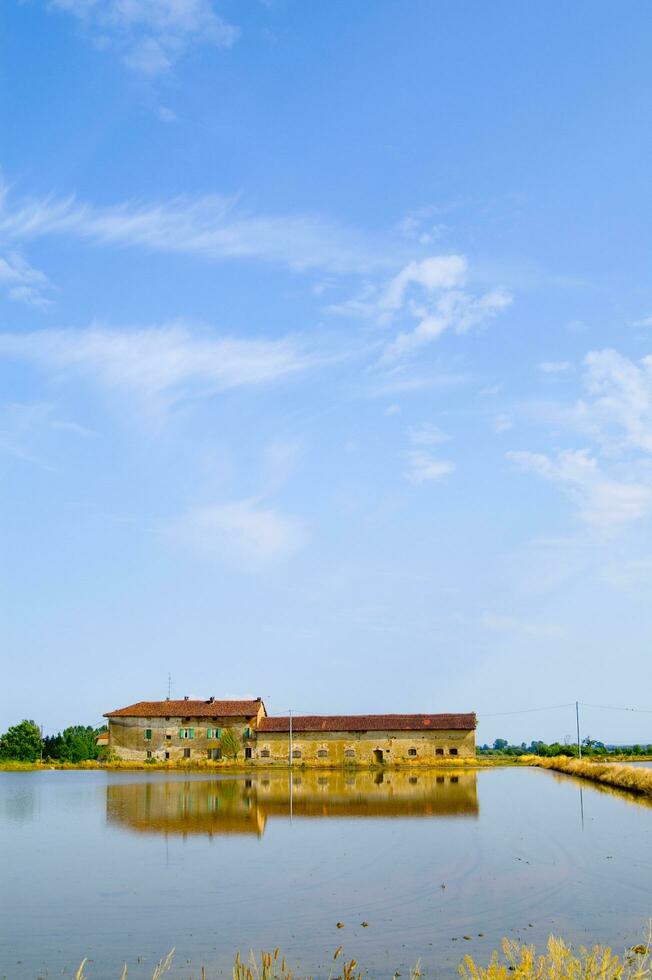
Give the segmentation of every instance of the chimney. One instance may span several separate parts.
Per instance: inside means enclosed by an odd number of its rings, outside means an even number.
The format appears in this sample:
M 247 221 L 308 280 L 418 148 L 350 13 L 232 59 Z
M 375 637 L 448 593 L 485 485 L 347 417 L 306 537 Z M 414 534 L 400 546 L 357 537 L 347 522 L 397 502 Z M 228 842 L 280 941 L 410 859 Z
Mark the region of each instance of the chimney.
M 208 703 L 213 704 L 215 700 L 215 698 L 214 696 L 210 696 L 208 700 Z
M 184 696 L 184 701 L 188 701 L 189 699 L 189 697 L 188 696 Z

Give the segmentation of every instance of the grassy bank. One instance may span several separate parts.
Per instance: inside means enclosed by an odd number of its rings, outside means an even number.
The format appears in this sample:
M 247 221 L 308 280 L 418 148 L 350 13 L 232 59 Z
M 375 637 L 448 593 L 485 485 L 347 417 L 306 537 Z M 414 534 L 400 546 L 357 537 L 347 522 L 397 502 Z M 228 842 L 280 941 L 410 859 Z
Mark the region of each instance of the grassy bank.
M 124 771 L 140 771 L 234 773 L 249 773 L 260 771 L 283 771 L 289 768 L 287 763 L 228 761 L 224 760 L 216 761 L 200 760 L 171 762 L 105 761 L 88 760 L 76 763 L 59 762 L 55 760 L 31 763 L 0 759 L 0 771 L 93 770 Z M 367 771 L 371 770 L 424 772 L 429 771 L 475 769 L 515 764 L 513 759 L 490 759 L 458 757 L 454 759 L 445 758 L 438 762 L 426 765 L 409 763 L 396 765 L 386 764 L 379 766 L 349 765 L 344 767 L 324 764 L 294 764 L 291 769 L 296 772 L 309 771 Z
M 620 954 L 614 953 L 611 948 L 602 946 L 574 949 L 562 940 L 551 936 L 544 952 L 538 953 L 536 948 L 507 939 L 503 940 L 501 953 L 494 952 L 486 964 L 479 964 L 470 956 L 464 957 L 457 969 L 462 980 L 580 980 L 652 980 L 652 968 L 649 942 L 634 946 Z M 233 980 L 301 980 L 300 976 L 294 974 L 286 960 L 277 949 L 272 953 L 262 953 L 257 957 L 252 953 L 248 959 L 236 956 L 232 973 Z M 333 980 L 359 980 L 374 977 L 353 959 L 346 959 L 340 946 L 333 955 L 329 977 Z M 159 980 L 172 969 L 174 962 L 174 950 L 158 963 L 152 974 L 152 980 Z M 92 980 L 92 973 L 88 972 L 86 959 L 79 968 L 74 980 Z M 410 980 L 415 980 L 422 975 L 419 962 L 410 973 Z M 209 980 L 210 974 L 202 966 L 200 974 L 201 980 Z M 128 977 L 126 964 L 120 979 Z M 386 967 L 383 971 L 384 976 L 391 975 Z
M 615 763 L 604 763 L 587 760 L 574 759 L 562 756 L 551 758 L 529 757 L 522 757 L 522 762 L 531 765 L 564 773 L 589 780 L 593 782 L 643 795 L 652 797 L 652 769 L 636 768 L 632 766 Z

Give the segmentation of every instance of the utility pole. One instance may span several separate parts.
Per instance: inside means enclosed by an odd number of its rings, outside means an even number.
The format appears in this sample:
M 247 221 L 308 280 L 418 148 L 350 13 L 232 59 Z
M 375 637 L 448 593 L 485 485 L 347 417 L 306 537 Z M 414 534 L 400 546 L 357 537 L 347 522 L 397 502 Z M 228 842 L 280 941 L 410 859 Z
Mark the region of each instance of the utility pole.
M 289 764 L 291 768 L 293 764 L 293 739 L 292 716 L 292 709 L 289 709 Z
M 582 755 L 580 733 L 579 707 L 579 703 L 580 702 L 576 701 L 576 714 L 577 736 L 578 756 L 581 760 Z

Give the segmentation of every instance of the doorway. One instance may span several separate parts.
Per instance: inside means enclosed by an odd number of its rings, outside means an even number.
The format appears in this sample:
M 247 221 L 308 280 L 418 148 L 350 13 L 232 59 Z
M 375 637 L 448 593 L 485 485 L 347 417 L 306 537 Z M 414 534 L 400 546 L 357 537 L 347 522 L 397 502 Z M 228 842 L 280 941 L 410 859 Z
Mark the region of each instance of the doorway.
M 379 764 L 383 764 L 383 751 L 379 749 L 375 749 L 373 752 L 374 763 Z
M 245 747 L 245 759 L 249 761 L 252 757 L 252 751 L 251 747 Z

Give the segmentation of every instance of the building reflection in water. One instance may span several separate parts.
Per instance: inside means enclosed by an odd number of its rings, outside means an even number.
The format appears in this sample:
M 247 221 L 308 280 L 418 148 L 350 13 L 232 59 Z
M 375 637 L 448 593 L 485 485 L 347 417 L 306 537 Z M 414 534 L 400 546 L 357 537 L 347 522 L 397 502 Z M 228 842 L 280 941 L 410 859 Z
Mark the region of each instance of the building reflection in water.
M 353 817 L 368 818 L 473 818 L 479 815 L 476 772 L 412 773 L 402 772 L 305 772 L 257 774 L 247 778 L 153 780 L 137 783 L 112 783 L 107 786 L 107 822 L 135 832 L 191 835 L 263 834 L 268 819 L 284 819 Z

